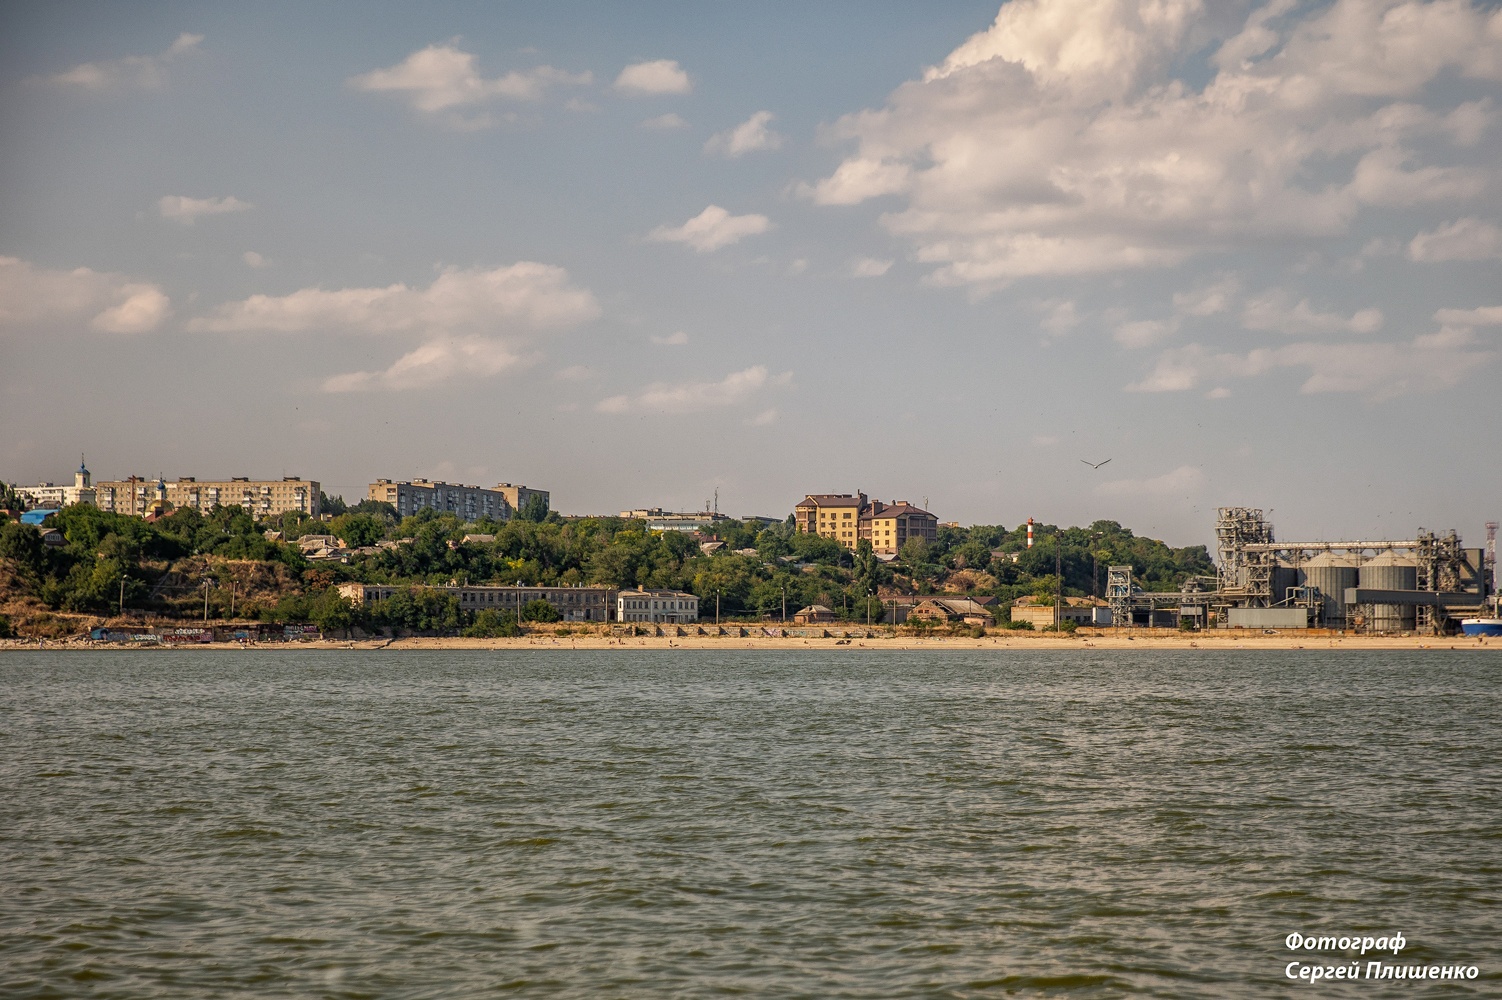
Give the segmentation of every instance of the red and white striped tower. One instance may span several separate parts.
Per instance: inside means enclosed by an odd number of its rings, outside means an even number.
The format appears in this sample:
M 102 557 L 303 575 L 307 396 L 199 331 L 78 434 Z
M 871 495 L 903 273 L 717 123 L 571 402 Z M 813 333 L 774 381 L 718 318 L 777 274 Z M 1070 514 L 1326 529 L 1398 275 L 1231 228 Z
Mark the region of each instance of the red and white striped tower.
M 1034 519 L 1030 517 L 1027 522 L 1027 537 L 1026 546 L 1029 550 L 1033 545 L 1033 531 Z

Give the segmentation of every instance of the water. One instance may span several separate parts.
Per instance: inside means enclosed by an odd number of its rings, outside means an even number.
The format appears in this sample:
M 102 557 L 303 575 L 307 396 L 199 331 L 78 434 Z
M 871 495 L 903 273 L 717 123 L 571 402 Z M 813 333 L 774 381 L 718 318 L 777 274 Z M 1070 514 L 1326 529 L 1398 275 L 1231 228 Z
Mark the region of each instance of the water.
M 1424 996 L 1497 996 L 1502 978 L 1502 655 L 1488 652 L 699 652 L 286 652 L 9 653 L 0 658 L 0 987 L 6 997 L 986 997 L 1021 996 L 1284 997 L 1297 990 L 1362 997 L 1409 995 L 1414 988 L 1376 981 L 1305 988 L 1284 978 L 1288 933 L 1403 934 L 1410 944 L 1394 962 L 1478 965 L 1477 981 L 1424 985 Z

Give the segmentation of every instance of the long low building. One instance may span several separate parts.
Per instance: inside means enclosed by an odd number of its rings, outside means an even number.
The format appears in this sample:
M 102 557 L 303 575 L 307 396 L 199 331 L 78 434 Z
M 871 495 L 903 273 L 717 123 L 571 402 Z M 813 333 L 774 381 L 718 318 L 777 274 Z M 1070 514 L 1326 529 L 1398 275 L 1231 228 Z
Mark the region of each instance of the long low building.
M 698 620 L 698 598 L 690 593 L 668 590 L 654 590 L 638 589 L 621 591 L 617 597 L 617 620 L 624 622 L 647 622 L 690 623 Z
M 468 585 L 429 588 L 456 595 L 463 610 L 478 611 L 487 609 L 518 611 L 531 601 L 542 600 L 553 606 L 565 621 L 583 621 L 606 622 L 611 620 L 615 608 L 617 591 L 613 588 L 595 587 L 497 586 Z M 344 583 L 339 586 L 339 593 L 358 606 L 374 606 L 390 599 L 396 593 L 414 589 L 411 585 Z

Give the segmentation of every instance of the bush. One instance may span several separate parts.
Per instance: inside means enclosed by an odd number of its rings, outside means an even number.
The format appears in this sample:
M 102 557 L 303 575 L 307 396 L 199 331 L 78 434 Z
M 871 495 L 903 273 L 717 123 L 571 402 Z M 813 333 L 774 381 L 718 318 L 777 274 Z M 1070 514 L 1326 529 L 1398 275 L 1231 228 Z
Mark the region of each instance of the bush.
M 514 637 L 523 634 L 513 612 L 485 608 L 477 613 L 473 622 L 463 633 L 464 637 L 481 638 Z
M 547 623 L 560 621 L 562 616 L 554 606 L 546 600 L 538 599 L 529 602 L 521 608 L 520 620 Z
M 1034 630 L 1034 626 L 1031 622 L 1022 620 L 1010 620 L 1000 624 L 1000 627 L 1010 630 Z
M 15 634 L 12 624 L 8 616 L 0 614 L 0 638 L 12 638 Z

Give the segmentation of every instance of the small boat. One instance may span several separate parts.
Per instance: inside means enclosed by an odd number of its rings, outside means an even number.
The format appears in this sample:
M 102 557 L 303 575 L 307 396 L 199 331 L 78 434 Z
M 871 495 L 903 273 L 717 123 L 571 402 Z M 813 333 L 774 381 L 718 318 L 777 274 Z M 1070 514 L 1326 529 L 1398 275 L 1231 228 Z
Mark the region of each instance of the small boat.
M 1466 618 L 1461 620 L 1461 633 L 1466 636 L 1475 636 L 1502 637 L 1502 617 L 1486 617 L 1482 618 Z

